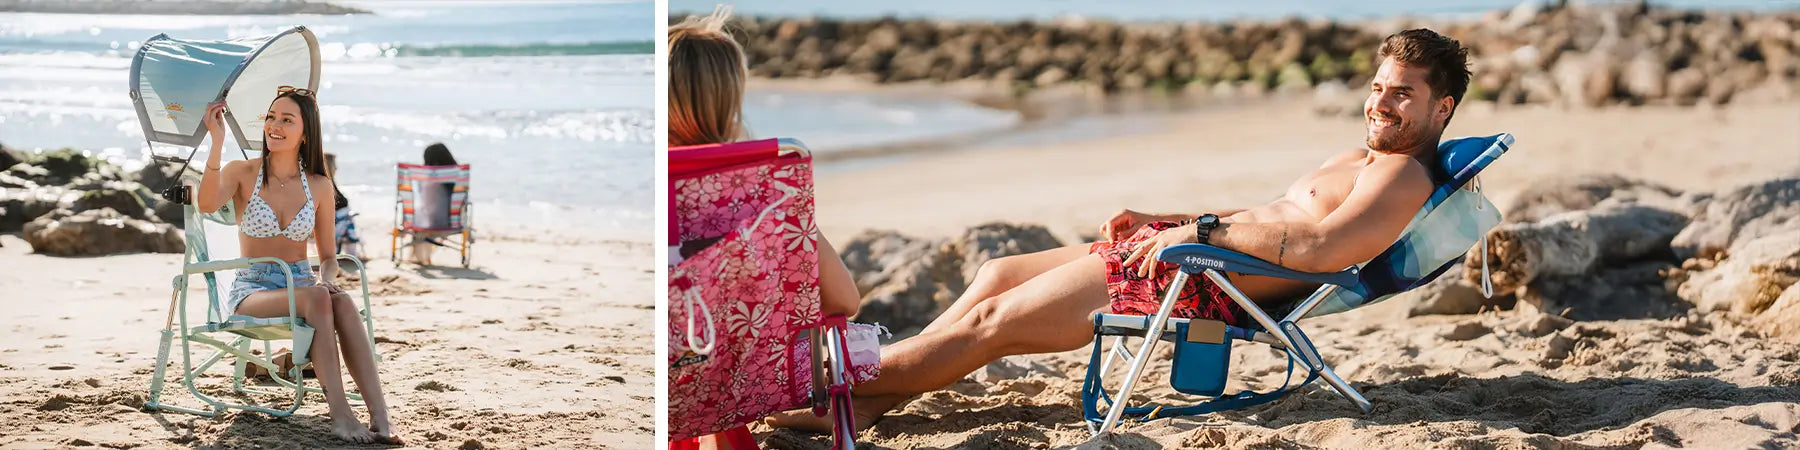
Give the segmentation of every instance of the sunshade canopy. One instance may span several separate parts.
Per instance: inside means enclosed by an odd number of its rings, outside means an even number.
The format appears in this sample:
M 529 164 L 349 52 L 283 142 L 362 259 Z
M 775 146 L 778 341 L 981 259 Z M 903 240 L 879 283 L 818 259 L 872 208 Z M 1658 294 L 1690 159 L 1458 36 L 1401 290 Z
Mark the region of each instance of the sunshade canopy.
M 222 98 L 227 102 L 226 121 L 240 148 L 245 151 L 262 149 L 262 116 L 282 85 L 318 90 L 320 55 L 316 38 L 308 29 L 299 26 L 268 36 L 222 40 L 181 40 L 160 34 L 146 41 L 133 59 L 130 80 L 131 96 L 147 141 L 197 148 L 206 133 L 202 120 L 207 104 Z

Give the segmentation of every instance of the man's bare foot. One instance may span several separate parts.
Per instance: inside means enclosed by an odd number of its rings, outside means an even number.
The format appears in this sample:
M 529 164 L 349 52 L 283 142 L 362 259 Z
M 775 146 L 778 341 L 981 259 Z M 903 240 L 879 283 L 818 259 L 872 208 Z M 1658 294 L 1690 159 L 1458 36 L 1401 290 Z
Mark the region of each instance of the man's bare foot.
M 870 427 L 886 413 L 912 397 L 904 394 L 895 394 L 880 396 L 852 396 L 852 416 L 855 422 L 854 430 L 859 432 Z M 788 428 L 827 434 L 832 431 L 833 419 L 828 415 L 823 417 L 814 415 L 811 409 L 801 409 L 774 414 L 764 419 L 764 423 L 774 428 Z
M 361 423 L 353 418 L 349 418 L 343 419 L 333 418 L 333 423 L 332 430 L 335 435 L 346 441 L 357 444 L 365 444 L 375 442 L 377 436 Z

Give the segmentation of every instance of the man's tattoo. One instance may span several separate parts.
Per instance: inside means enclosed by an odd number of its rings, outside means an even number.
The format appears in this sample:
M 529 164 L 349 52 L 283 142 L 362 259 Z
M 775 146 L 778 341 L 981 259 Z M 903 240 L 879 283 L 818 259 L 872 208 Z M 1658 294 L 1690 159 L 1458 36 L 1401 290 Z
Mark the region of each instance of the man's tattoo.
M 1279 249 L 1277 265 L 1283 265 L 1285 255 L 1285 251 L 1288 235 L 1288 225 L 1284 223 L 1283 226 L 1283 232 Z

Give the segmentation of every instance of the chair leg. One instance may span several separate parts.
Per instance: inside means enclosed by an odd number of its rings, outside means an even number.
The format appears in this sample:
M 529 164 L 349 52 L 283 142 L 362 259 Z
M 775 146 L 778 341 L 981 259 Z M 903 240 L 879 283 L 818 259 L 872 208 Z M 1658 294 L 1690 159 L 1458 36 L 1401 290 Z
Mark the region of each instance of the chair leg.
M 1254 302 L 1249 299 L 1220 273 L 1212 269 L 1207 269 L 1204 274 L 1255 320 L 1273 335 L 1279 339 L 1291 356 L 1321 372 L 1328 384 L 1354 404 L 1365 413 L 1372 411 L 1372 404 L 1325 363 L 1310 342 L 1295 339 L 1277 322 Z M 1296 330 L 1299 326 L 1293 325 Z
M 161 407 L 159 402 L 165 379 L 171 345 L 174 336 L 172 331 L 166 328 L 159 333 L 158 353 L 148 394 L 144 407 L 154 410 Z
M 1173 311 L 1181 290 L 1177 288 L 1171 288 L 1163 300 L 1158 311 L 1146 328 L 1145 341 L 1133 357 L 1128 358 L 1131 364 L 1118 394 L 1113 404 L 1109 406 L 1105 419 L 1094 433 L 1096 437 L 1108 434 L 1121 418 L 1131 394 L 1144 369 L 1147 365 L 1160 338 L 1164 327 Z M 1189 275 L 1185 272 L 1178 271 L 1170 286 L 1184 286 Z
M 246 392 L 244 385 L 247 372 L 248 362 L 245 358 L 234 358 L 233 389 L 238 392 Z M 240 352 L 248 353 L 250 350 L 250 342 L 245 339 L 239 339 L 232 343 Z

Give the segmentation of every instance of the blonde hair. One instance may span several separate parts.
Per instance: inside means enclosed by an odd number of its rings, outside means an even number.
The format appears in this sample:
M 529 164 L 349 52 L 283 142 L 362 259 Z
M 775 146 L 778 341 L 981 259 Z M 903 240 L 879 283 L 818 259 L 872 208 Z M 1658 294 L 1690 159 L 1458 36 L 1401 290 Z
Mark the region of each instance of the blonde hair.
M 723 29 L 731 13 L 731 7 L 720 5 L 710 15 L 690 17 L 678 24 L 668 28 L 669 65 L 668 108 L 669 146 L 682 146 L 732 142 L 743 138 L 746 133 L 742 121 L 742 107 L 748 72 L 743 48 Z

